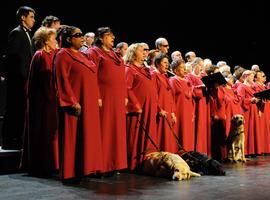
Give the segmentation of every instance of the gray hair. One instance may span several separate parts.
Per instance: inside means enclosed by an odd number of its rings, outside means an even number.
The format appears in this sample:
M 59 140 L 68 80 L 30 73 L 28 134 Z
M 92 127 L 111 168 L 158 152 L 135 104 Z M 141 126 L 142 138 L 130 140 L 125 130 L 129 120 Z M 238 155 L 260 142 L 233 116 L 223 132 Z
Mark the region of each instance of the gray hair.
M 156 48 L 158 49 L 163 43 L 164 42 L 168 41 L 164 38 L 160 37 L 161 38 L 156 39 L 155 44 Z

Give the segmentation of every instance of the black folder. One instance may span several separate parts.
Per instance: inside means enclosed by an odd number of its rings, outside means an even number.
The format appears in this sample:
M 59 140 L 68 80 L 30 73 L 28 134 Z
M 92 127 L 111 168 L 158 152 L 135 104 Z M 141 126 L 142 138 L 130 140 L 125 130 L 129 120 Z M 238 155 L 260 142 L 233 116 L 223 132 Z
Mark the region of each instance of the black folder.
M 255 98 L 256 97 L 262 99 L 268 99 L 269 101 L 270 97 L 270 89 L 265 89 L 267 90 L 264 90 L 260 92 L 255 93 L 253 94 Z
M 175 75 L 172 71 L 168 70 L 167 71 L 168 78 L 169 77 L 175 76 Z
M 219 71 L 218 73 L 214 73 L 203 77 L 201 79 L 203 83 L 204 83 L 207 88 L 212 88 L 216 85 L 214 84 L 222 85 L 227 83 L 227 82 L 223 76 Z

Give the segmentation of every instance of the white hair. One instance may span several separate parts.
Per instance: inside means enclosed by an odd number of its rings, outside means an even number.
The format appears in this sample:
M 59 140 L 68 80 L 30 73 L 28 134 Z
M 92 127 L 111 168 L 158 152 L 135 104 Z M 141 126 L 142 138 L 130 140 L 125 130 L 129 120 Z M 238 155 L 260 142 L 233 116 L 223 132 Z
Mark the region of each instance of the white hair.
M 231 70 L 230 66 L 226 65 L 222 65 L 224 66 L 219 67 L 219 70 L 221 73 L 226 72 L 230 72 L 231 74 Z
M 257 64 L 253 64 L 255 65 L 252 65 L 251 70 L 257 72 L 255 71 L 260 71 L 260 69 L 258 65 Z
M 224 61 L 218 61 L 216 65 L 217 67 L 221 67 L 225 65 L 226 65 L 228 64 Z

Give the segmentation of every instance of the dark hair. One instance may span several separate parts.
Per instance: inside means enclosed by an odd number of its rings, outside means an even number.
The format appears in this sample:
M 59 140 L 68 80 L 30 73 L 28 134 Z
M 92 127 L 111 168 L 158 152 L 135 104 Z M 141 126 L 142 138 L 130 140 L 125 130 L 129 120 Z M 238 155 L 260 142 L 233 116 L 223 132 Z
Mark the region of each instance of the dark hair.
M 59 42 L 61 42 L 61 39 L 60 38 L 62 37 L 63 31 L 69 26 L 67 25 L 62 25 L 57 29 L 56 34 L 57 32 L 56 40 Z
M 239 80 L 244 72 L 245 70 L 246 72 L 246 69 L 242 67 L 239 67 L 234 73 L 235 78 L 238 80 Z
M 77 27 L 71 26 L 66 26 L 63 30 L 61 35 L 62 37 L 62 46 L 60 47 L 67 48 L 71 47 L 71 43 L 70 39 L 68 42 L 68 38 L 70 38 L 74 32 Z
M 159 50 L 155 49 L 151 49 L 153 50 L 150 50 L 146 61 L 148 65 L 151 65 L 153 62 L 155 58 L 155 53 L 159 52 Z
M 22 6 L 17 10 L 16 15 L 16 17 L 19 23 L 21 23 L 22 20 L 21 19 L 22 15 L 23 16 L 27 17 L 31 11 L 32 12 L 35 14 L 35 10 L 30 7 L 26 6 Z
M 234 68 L 234 72 L 239 69 L 244 67 L 241 67 L 243 66 L 238 65 L 237 64 Z
M 208 75 L 213 74 L 215 71 L 216 70 L 220 68 L 218 67 L 217 66 L 212 64 L 213 65 L 211 65 L 205 69 L 205 71 L 207 74 Z
M 176 70 L 177 69 L 179 65 L 184 64 L 186 63 L 181 59 L 177 59 L 171 62 L 173 63 L 170 64 L 170 68 L 173 70 Z
M 167 55 L 163 53 L 159 53 L 155 58 L 154 63 L 155 63 L 155 67 L 156 66 L 161 63 L 161 61 L 165 58 L 167 58 L 169 61 L 169 59 L 168 55 Z
M 112 33 L 112 30 L 108 27 L 101 27 L 97 29 L 95 34 L 94 45 L 100 47 L 102 46 L 102 42 L 101 39 L 105 33 Z
M 50 15 L 48 16 L 46 16 L 42 22 L 42 26 L 51 27 L 52 23 L 55 22 L 60 22 L 60 19 L 54 16 Z

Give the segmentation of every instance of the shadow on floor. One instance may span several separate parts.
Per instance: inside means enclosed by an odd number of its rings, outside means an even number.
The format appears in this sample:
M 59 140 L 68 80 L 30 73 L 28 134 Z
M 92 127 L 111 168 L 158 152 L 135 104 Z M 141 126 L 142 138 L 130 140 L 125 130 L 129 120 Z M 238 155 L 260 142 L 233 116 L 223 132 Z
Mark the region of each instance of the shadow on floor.
M 59 180 L 53 179 L 46 179 L 31 177 L 24 174 L 18 174 L 4 175 L 0 176 L 0 193 L 1 199 L 9 200 L 20 199 L 63 199 L 67 200 L 72 199 L 93 199 L 97 200 L 102 199 L 132 199 L 136 200 L 143 199 L 197 199 L 239 199 L 269 199 L 270 193 L 269 187 L 270 183 L 270 156 L 253 158 L 245 164 L 240 163 L 232 164 L 223 164 L 226 171 L 226 176 L 205 176 L 193 178 L 187 181 L 171 181 L 166 179 L 150 177 L 141 175 L 123 173 L 107 178 L 87 178 L 78 184 L 68 185 L 63 185 Z

